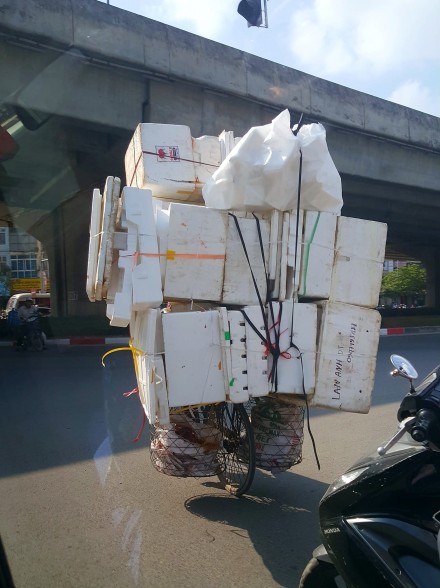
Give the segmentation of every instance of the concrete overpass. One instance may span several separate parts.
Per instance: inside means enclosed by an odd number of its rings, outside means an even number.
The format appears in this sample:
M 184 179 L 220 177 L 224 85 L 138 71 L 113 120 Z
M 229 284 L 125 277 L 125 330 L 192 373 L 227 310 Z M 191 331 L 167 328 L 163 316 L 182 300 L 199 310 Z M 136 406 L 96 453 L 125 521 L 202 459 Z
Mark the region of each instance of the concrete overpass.
M 193 136 L 216 135 L 226 128 L 240 135 L 252 126 L 267 123 L 282 109 L 289 108 L 294 123 L 303 112 L 307 121 L 320 121 L 325 125 L 331 154 L 342 177 L 344 200 L 343 214 L 389 223 L 388 251 L 390 255 L 420 258 L 429 270 L 429 304 L 440 306 L 440 119 L 326 81 L 93 0 L 2 0 L 0 7 L 0 117 L 13 126 L 20 149 L 13 158 L 0 164 L 0 218 L 22 227 L 43 241 L 49 253 L 56 305 L 60 314 L 84 314 L 97 312 L 85 297 L 85 275 L 89 218 L 92 187 L 103 185 L 106 175 L 118 175 L 124 179 L 123 156 L 133 130 L 140 121 L 185 124 L 190 126 Z M 68 292 L 78 292 L 77 300 L 69 300 Z

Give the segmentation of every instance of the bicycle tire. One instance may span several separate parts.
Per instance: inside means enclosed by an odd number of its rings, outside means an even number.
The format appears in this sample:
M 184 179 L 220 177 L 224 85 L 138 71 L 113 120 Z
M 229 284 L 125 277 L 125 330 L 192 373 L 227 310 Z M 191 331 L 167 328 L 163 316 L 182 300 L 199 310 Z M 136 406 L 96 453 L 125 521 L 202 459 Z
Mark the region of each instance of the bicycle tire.
M 222 434 L 222 446 L 218 454 L 219 466 L 218 478 L 230 494 L 237 496 L 243 495 L 251 486 L 254 476 L 256 467 L 255 444 L 253 432 L 249 417 L 243 404 L 222 403 L 217 410 L 217 425 Z

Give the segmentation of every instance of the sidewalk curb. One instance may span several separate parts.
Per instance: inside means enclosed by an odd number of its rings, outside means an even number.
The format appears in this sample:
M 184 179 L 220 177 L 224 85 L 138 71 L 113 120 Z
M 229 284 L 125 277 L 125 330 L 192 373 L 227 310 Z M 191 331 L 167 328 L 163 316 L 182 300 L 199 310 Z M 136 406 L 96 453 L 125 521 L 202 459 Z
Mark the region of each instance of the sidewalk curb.
M 440 333 L 440 327 L 436 326 L 437 327 L 403 327 L 381 328 L 380 331 L 380 336 L 398 335 L 417 334 L 427 334 Z
M 73 337 L 54 339 L 48 339 L 47 342 L 48 347 L 57 346 L 75 346 L 106 345 L 112 345 L 126 347 L 129 343 L 129 337 L 112 337 L 90 336 L 71 336 Z M 380 336 L 402 335 L 415 334 L 429 334 L 440 333 L 440 326 L 435 327 L 406 327 L 380 328 Z M 12 340 L 0 340 L 0 347 L 12 346 Z
M 60 346 L 71 346 L 75 345 L 78 346 L 101 345 L 109 345 L 128 346 L 129 342 L 129 337 L 100 337 L 84 336 L 86 337 L 72 336 L 74 337 L 55 339 L 47 339 L 47 347 Z M 12 346 L 12 340 L 0 340 L 0 347 Z

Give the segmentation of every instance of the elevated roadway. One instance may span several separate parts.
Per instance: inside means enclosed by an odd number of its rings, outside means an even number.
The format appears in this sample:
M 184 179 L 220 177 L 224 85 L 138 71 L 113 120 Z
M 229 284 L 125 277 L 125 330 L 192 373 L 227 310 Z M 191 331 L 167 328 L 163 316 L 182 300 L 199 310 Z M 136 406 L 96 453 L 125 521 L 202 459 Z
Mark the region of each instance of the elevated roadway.
M 388 247 L 389 255 L 421 259 L 429 269 L 429 304 L 440 306 L 440 119 L 379 99 L 107 5 L 93 0 L 3 0 L 0 9 L 0 57 L 2 65 L 0 84 L 0 113 L 2 126 L 9 126 L 20 147 L 15 157 L 0 164 L 0 219 L 22 227 L 42 240 L 49 252 L 56 303 L 60 314 L 83 314 L 97 311 L 87 300 L 84 289 L 88 230 L 92 188 L 102 185 L 107 175 L 119 175 L 124 181 L 123 156 L 134 127 L 141 121 L 190 125 L 193 136 L 218 134 L 225 129 L 241 135 L 252 126 L 267 123 L 284 108 L 288 108 L 295 123 L 303 113 L 306 122 L 319 121 L 326 126 L 329 149 L 342 178 L 345 215 L 386 222 L 389 226 Z

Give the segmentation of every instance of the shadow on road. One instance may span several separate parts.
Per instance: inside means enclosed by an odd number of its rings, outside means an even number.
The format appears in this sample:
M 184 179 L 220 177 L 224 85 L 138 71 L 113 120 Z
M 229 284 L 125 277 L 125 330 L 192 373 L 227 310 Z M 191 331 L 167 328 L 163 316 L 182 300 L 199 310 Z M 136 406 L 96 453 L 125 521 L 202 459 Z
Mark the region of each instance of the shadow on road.
M 325 484 L 290 472 L 274 477 L 257 471 L 256 476 L 249 495 L 238 498 L 232 496 L 211 494 L 196 496 L 188 500 L 185 505 L 189 512 L 199 517 L 233 527 L 230 532 L 245 540 L 249 539 L 275 581 L 281 586 L 288 588 L 297 586 L 303 569 L 310 558 L 313 550 L 320 541 L 317 511 L 319 501 L 327 488 Z M 204 486 L 211 487 L 217 486 L 211 482 L 206 482 Z M 241 570 L 237 570 L 238 578 Z

